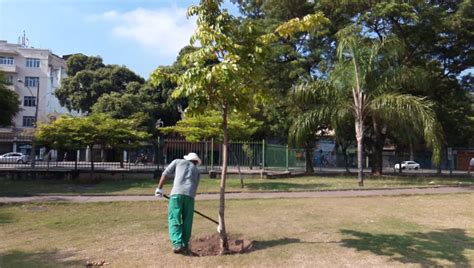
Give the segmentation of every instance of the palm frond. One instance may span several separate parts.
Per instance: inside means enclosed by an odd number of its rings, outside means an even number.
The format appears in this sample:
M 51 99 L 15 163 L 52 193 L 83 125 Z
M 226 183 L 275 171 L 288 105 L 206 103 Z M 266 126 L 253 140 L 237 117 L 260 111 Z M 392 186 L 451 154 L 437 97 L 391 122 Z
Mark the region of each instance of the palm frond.
M 348 124 L 349 125 L 354 128 L 354 115 L 350 101 L 345 103 L 340 103 L 337 105 L 332 106 L 331 110 L 330 123 L 331 127 L 335 130 L 337 136 L 337 132 L 346 129 Z
M 314 109 L 310 111 L 303 113 L 296 117 L 291 126 L 289 132 L 289 140 L 295 140 L 297 144 L 301 144 L 307 136 L 312 133 L 316 133 L 317 129 L 324 123 L 327 116 L 328 110 L 322 107 L 321 109 Z
M 441 150 L 443 143 L 443 133 L 432 108 L 433 103 L 425 98 L 406 94 L 390 93 L 385 93 L 374 98 L 370 101 L 369 108 L 370 112 L 383 120 L 386 124 L 399 129 L 410 129 L 414 132 L 424 137 L 427 144 L 429 146 L 433 149 L 433 160 L 435 163 L 439 163 L 441 156 Z
M 309 81 L 305 81 L 298 83 L 292 87 L 292 89 L 288 95 L 295 104 L 301 103 L 300 104 L 312 105 L 317 104 L 322 102 L 326 99 L 330 98 L 331 95 L 334 95 L 333 89 L 330 84 L 326 81 L 320 80 L 311 80 Z

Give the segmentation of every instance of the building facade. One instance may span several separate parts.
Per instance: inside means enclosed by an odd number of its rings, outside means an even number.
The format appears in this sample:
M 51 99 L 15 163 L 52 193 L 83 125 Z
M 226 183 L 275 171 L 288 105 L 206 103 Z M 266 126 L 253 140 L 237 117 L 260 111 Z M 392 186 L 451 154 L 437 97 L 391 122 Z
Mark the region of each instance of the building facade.
M 21 111 L 15 116 L 12 127 L 6 128 L 0 128 L 0 154 L 8 152 L 20 152 L 28 154 L 31 149 L 31 137 L 34 131 L 35 123 L 47 123 L 56 119 L 59 115 L 68 112 L 65 108 L 61 107 L 58 100 L 54 94 L 55 89 L 58 88 L 62 80 L 66 75 L 66 63 L 64 59 L 54 54 L 49 49 L 44 49 L 30 48 L 23 45 L 7 43 L 7 41 L 0 40 L 0 71 L 4 73 L 10 84 L 9 88 L 17 93 L 21 102 Z

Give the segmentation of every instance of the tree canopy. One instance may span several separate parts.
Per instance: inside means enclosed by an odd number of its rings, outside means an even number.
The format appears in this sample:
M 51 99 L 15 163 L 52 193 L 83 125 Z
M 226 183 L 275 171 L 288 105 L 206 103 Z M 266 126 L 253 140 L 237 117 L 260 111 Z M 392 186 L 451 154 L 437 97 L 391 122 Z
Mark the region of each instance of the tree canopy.
M 60 104 L 68 109 L 85 113 L 91 112 L 91 108 L 103 94 L 114 92 L 124 92 L 129 84 L 133 82 L 143 83 L 145 80 L 124 66 L 112 65 L 103 65 L 101 57 L 89 57 L 81 54 L 77 54 L 68 58 L 66 62 L 68 71 L 68 77 L 64 78 L 60 87 L 56 89 L 55 94 L 58 97 Z
M 132 120 L 120 119 L 114 119 L 107 115 L 98 113 L 89 116 L 81 117 L 63 116 L 49 124 L 41 124 L 35 136 L 35 142 L 40 145 L 56 149 L 66 149 L 73 150 L 85 148 L 86 146 L 101 145 L 105 145 L 114 148 L 129 148 L 139 145 L 137 144 L 150 136 L 145 132 L 136 130 L 136 124 Z
M 194 142 L 213 139 L 217 141 L 223 141 L 222 118 L 219 112 L 215 111 L 210 111 L 200 115 L 186 116 L 174 126 L 160 128 L 160 131 L 166 134 L 174 133 L 178 133 L 183 136 L 189 141 Z M 238 114 L 230 114 L 228 123 L 229 131 L 229 138 L 234 141 L 245 140 L 249 140 L 253 133 L 257 130 L 261 123 L 250 117 L 251 116 L 237 113 Z

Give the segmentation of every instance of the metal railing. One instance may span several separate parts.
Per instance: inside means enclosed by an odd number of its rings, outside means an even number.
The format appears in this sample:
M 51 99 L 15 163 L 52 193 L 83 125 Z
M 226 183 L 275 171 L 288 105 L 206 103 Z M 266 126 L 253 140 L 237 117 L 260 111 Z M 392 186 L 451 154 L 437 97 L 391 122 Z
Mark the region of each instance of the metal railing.
M 91 170 L 128 170 L 132 171 L 154 169 L 162 169 L 174 159 L 180 159 L 191 151 L 198 154 L 202 160 L 201 169 L 206 171 L 211 170 L 220 170 L 222 165 L 222 144 L 211 140 L 196 142 L 189 142 L 183 139 L 166 139 L 156 146 L 151 143 L 145 143 L 141 146 L 132 150 L 125 151 L 106 148 L 94 147 L 91 154 L 88 148 L 75 151 L 67 150 L 48 150 L 44 148 L 38 148 L 36 154 L 36 163 L 35 168 L 48 169 Z M 267 144 L 264 140 L 259 141 L 241 141 L 231 142 L 228 147 L 229 154 L 228 159 L 229 166 L 246 170 L 279 169 L 289 170 L 294 169 L 304 169 L 304 151 L 300 149 L 289 148 L 285 145 Z M 13 159 L 8 160 L 0 158 L 0 168 L 10 168 L 23 169 L 30 168 L 29 159 L 20 161 Z M 20 146 L 16 145 L 27 159 L 30 154 L 31 146 Z

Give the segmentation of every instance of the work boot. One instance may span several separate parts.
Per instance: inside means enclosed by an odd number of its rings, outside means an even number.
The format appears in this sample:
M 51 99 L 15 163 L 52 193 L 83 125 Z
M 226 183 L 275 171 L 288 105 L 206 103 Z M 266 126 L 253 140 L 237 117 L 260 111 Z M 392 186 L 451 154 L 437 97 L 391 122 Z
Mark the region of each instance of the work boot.
M 177 254 L 182 253 L 185 251 L 185 248 L 180 246 L 181 247 L 174 247 L 173 249 L 173 253 Z

